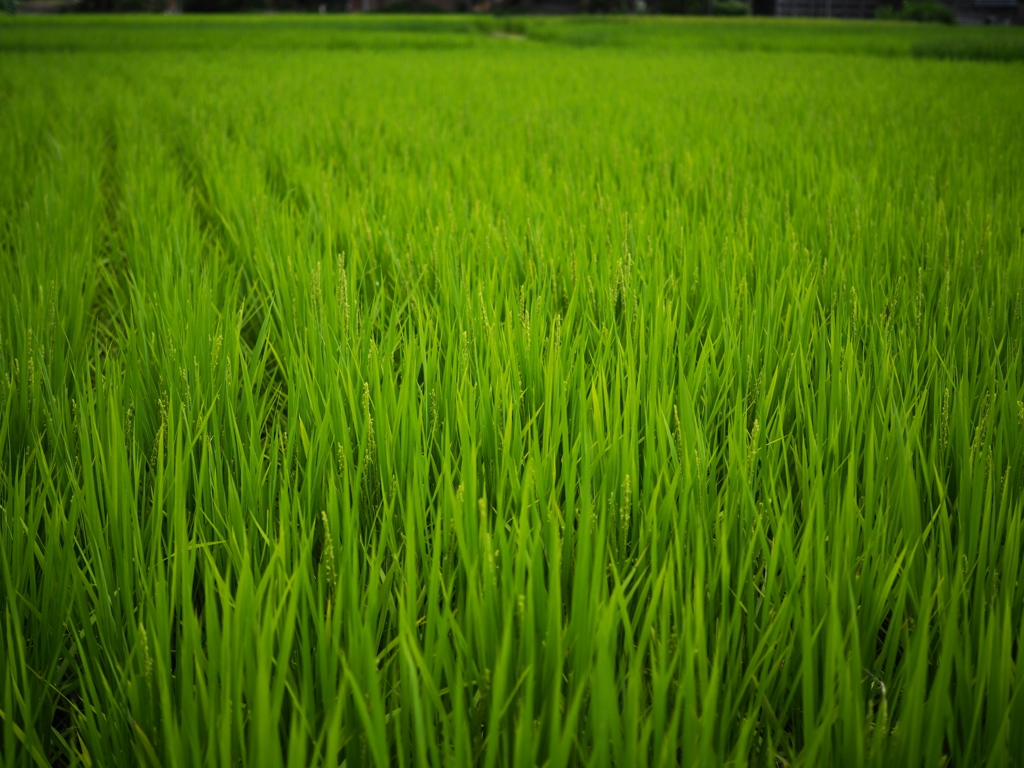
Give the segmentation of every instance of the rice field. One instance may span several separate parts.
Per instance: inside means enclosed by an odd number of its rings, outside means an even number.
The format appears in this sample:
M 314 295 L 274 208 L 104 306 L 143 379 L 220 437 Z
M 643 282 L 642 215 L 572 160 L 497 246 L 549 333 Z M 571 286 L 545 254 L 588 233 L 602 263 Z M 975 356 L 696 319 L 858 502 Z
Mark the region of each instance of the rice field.
M 0 762 L 4 766 L 347 766 L 1021 766 L 1024 756 L 1024 31 L 868 23 L 622 19 L 130 18 L 0 19 Z

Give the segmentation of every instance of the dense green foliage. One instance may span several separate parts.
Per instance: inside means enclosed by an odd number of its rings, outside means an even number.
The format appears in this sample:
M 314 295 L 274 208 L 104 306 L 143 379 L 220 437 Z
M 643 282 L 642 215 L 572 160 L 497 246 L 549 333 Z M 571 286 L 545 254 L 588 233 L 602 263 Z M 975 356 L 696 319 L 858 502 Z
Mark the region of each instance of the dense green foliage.
M 1018 64 L 921 60 L 914 45 L 1009 38 L 1003 30 L 894 31 L 890 24 L 523 20 L 514 28 L 468 20 L 14 20 L 0 24 L 0 658 L 0 761 L 4 766 L 739 765 L 1015 766 L 1024 754 L 1024 140 L 1024 81 Z
M 879 6 L 876 10 L 876 18 L 887 20 L 897 20 L 923 22 L 934 22 L 952 25 L 956 22 L 955 13 L 951 7 L 935 0 L 906 0 L 898 11 L 888 5 Z
M 750 6 L 743 0 L 716 0 L 711 7 L 715 16 L 744 16 L 750 14 Z

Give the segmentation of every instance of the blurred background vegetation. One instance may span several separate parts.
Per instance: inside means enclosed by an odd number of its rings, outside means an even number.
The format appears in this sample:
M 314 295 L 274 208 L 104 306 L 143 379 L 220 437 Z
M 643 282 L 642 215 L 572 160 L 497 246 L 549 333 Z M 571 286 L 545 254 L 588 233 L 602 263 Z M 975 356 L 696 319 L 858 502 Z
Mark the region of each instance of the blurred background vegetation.
M 1024 24 L 1024 3 L 1016 0 L 575 0 L 5 0 L 0 0 L 0 11 L 35 14 L 85 12 L 118 13 L 321 13 L 364 12 L 417 14 L 468 13 L 504 15 L 657 14 L 671 15 L 808 17 L 845 19 L 872 18 L 884 21 L 928 22 L 997 25 Z

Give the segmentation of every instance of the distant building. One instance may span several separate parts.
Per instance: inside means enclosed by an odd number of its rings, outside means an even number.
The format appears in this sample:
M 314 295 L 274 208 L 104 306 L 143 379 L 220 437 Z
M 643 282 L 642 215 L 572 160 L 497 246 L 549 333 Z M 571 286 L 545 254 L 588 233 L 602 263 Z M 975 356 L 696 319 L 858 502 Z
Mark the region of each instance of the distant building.
M 882 0 L 753 0 L 753 10 L 755 14 L 764 15 L 810 17 L 863 18 L 873 18 L 878 5 L 893 5 Z
M 752 9 L 755 14 L 781 16 L 804 17 L 873 18 L 879 6 L 902 7 L 902 0 L 752 0 Z M 958 23 L 972 24 L 991 23 L 1012 23 L 1018 16 L 1018 7 L 1024 0 L 940 0 L 954 10 Z

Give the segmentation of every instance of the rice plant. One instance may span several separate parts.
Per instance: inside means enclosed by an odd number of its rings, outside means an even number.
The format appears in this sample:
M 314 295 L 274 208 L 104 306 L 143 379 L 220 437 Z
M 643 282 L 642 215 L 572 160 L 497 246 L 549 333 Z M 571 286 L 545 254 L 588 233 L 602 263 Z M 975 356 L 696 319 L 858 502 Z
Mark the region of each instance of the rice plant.
M 497 20 L 264 18 L 0 21 L 0 758 L 5 766 L 823 766 L 1019 766 L 1024 754 L 1024 84 L 1018 64 L 916 58 L 934 31 L 866 24 L 522 19 L 511 35 Z M 974 40 L 1010 32 L 951 29 L 942 40 Z

